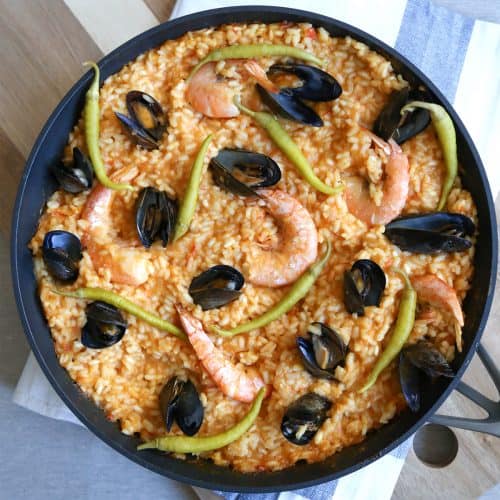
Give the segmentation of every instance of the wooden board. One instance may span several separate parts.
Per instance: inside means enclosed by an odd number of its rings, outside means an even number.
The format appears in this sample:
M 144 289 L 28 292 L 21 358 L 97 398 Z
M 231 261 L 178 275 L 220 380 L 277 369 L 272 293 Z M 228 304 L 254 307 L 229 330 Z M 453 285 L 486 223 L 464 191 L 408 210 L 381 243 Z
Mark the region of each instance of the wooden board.
M 0 208 L 2 215 L 0 219 L 0 231 L 7 237 L 9 233 L 11 212 L 17 184 L 22 172 L 25 160 L 40 129 L 57 103 L 82 73 L 82 61 L 89 59 L 98 60 L 102 55 L 102 49 L 88 33 L 92 30 L 88 20 L 77 19 L 73 13 L 82 7 L 82 0 L 46 0 L 42 2 L 27 0 L 0 0 L 2 40 L 0 86 Z M 435 470 L 422 465 L 411 452 L 394 493 L 394 499 L 413 498 L 471 498 L 480 494 L 500 481 L 500 448 L 498 439 L 465 431 L 457 431 L 460 447 L 457 459 L 447 469 Z M 142 22 L 146 24 L 148 19 L 167 20 L 175 0 L 131 0 L 127 2 L 128 14 L 134 19 L 133 9 L 139 9 Z M 464 379 L 492 397 L 497 398 L 493 387 L 488 383 L 479 362 L 474 360 Z M 453 394 L 443 407 L 443 411 L 456 415 L 478 415 L 477 409 L 458 394 Z M 485 343 L 496 359 L 500 359 L 500 347 L 491 321 L 485 337 Z M 102 44 L 122 43 L 120 26 L 109 22 L 110 36 L 100 38 Z M 102 8 L 96 0 L 84 1 L 84 8 L 91 12 L 94 6 L 101 17 L 110 6 L 109 2 L 101 2 Z M 17 324 L 18 318 L 14 315 L 6 319 L 6 323 Z M 1 294 L 11 292 L 2 288 Z

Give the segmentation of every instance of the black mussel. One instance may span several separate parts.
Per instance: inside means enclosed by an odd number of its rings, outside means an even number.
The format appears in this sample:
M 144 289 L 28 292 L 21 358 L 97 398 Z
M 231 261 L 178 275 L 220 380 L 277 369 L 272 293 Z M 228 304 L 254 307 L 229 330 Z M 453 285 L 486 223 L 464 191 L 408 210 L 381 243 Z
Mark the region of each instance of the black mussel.
M 425 341 L 421 341 L 417 343 L 406 347 L 401 352 L 399 358 L 399 374 L 401 389 L 406 401 L 411 411 L 416 412 L 420 409 L 420 405 L 422 394 L 421 384 L 422 373 L 432 378 L 442 376 L 450 378 L 454 377 L 454 373 L 443 355 L 429 342 Z
M 212 172 L 214 182 L 221 188 L 241 196 L 256 196 L 255 190 L 259 188 L 269 187 L 278 183 L 281 178 L 281 171 L 277 163 L 271 158 L 263 154 L 243 149 L 233 148 L 225 148 L 218 152 L 218 154 L 210 160 L 209 166 Z
M 159 146 L 159 142 L 166 128 L 166 119 L 160 104 L 151 96 L 141 91 L 130 91 L 126 97 L 126 105 L 130 116 L 117 112 L 114 113 L 120 121 L 131 138 L 137 145 L 149 150 L 157 149 Z
M 297 98 L 289 89 L 283 89 L 278 92 L 273 92 L 269 91 L 257 83 L 256 87 L 261 98 L 265 105 L 269 107 L 273 112 L 287 119 L 308 125 L 319 127 L 323 126 L 324 123 L 320 116 L 310 107 Z
M 171 198 L 164 192 L 151 187 L 145 187 L 140 193 L 136 203 L 136 226 L 140 240 L 147 249 L 157 240 L 161 240 L 164 247 L 167 245 L 173 233 L 175 226 L 177 214 L 177 202 Z
M 194 278 L 191 283 L 188 291 L 192 298 L 194 303 L 201 306 L 203 310 L 207 310 L 221 307 L 235 300 L 240 296 L 242 288 L 244 284 L 244 276 L 236 269 L 227 265 L 216 265 L 203 272 Z
M 189 436 L 195 435 L 198 431 L 202 424 L 204 416 L 204 409 L 195 386 L 190 380 L 185 381 L 174 375 L 167 383 L 161 391 L 159 396 L 160 408 L 166 427 L 169 432 L 175 420 L 183 433 Z
M 428 101 L 429 97 L 425 92 L 418 90 L 413 90 L 408 87 L 404 88 L 391 94 L 387 103 L 376 120 L 373 127 L 373 132 L 386 141 L 392 137 L 399 145 L 424 130 L 430 124 L 430 116 L 429 111 L 421 108 L 408 112 L 401 115 L 400 111 L 407 103 L 415 100 L 422 101 Z
M 303 64 L 276 64 L 271 66 L 267 72 L 268 76 L 278 73 L 287 73 L 295 75 L 301 80 L 301 85 L 296 87 L 282 88 L 281 90 L 288 90 L 295 97 L 311 101 L 324 102 L 337 99 L 342 94 L 342 88 L 335 78 L 328 73 L 316 67 Z
M 425 373 L 430 377 L 435 377 L 442 376 L 451 378 L 454 377 L 454 373 L 445 358 L 438 349 L 429 342 L 425 341 L 421 341 L 417 343 L 409 346 L 403 350 L 404 354 L 411 363 Z
M 124 318 L 119 309 L 110 304 L 100 301 L 96 301 L 89 304 L 86 309 L 86 323 L 82 329 L 81 336 L 81 343 L 89 348 L 100 349 L 109 347 L 117 343 L 122 339 L 127 327 L 127 322 Z
M 327 418 L 327 413 L 330 409 L 332 405 L 330 400 L 316 393 L 307 393 L 299 398 L 288 407 L 283 417 L 281 425 L 281 430 L 284 437 L 289 441 L 297 445 L 304 445 L 309 443 Z
M 465 237 L 474 235 L 475 225 L 470 218 L 462 214 L 443 212 L 433 212 L 424 214 L 404 216 L 394 220 L 385 226 L 385 236 L 393 243 L 403 250 L 415 253 L 431 254 L 441 252 L 459 252 L 469 249 L 472 245 L 471 241 Z
M 137 123 L 150 135 L 157 141 L 160 140 L 166 128 L 165 116 L 161 106 L 153 97 L 146 93 L 139 91 L 129 91 L 126 97 L 126 105 L 130 117 Z
M 73 147 L 73 159 L 72 163 L 68 164 L 62 162 L 56 165 L 52 170 L 53 173 L 62 189 L 71 193 L 78 193 L 91 188 L 93 180 L 93 169 L 90 160 L 78 147 Z
M 348 350 L 341 337 L 332 329 L 323 323 L 315 322 L 308 327 L 309 340 L 302 337 L 297 337 L 297 346 L 299 350 L 303 364 L 307 371 L 316 378 L 334 379 L 334 372 L 336 367 L 344 361 Z
M 421 399 L 420 380 L 421 373 L 417 367 L 411 363 L 402 351 L 399 357 L 399 375 L 401 390 L 409 407 L 412 412 L 417 412 L 420 408 Z
M 267 74 L 271 75 L 279 73 L 286 73 L 296 75 L 301 81 L 301 85 L 296 87 L 283 87 L 277 92 L 269 91 L 257 83 L 256 87 L 262 100 L 273 112 L 291 120 L 308 125 L 319 127 L 323 126 L 323 120 L 313 109 L 303 102 L 303 100 L 316 101 L 330 101 L 339 97 L 342 92 L 341 86 L 332 76 L 316 67 L 300 64 L 277 64 L 270 67 Z
M 42 246 L 42 257 L 49 273 L 54 278 L 64 282 L 73 282 L 77 279 L 79 272 L 79 262 L 82 258 L 82 247 L 79 238 L 75 235 L 69 232 L 61 230 L 47 232 L 44 238 Z
M 344 291 L 344 304 L 349 313 L 353 314 L 355 313 L 360 316 L 364 315 L 364 306 L 379 306 L 381 297 L 386 285 L 386 278 L 384 272 L 378 264 L 368 259 L 362 259 L 355 262 L 351 268 L 351 270 L 344 273 L 344 281 L 343 285 Z

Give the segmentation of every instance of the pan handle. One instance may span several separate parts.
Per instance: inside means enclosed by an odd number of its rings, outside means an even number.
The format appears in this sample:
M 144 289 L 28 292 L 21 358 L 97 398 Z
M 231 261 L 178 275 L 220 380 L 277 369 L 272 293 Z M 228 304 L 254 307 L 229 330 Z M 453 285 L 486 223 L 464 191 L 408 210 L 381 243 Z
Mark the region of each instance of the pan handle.
M 500 401 L 494 401 L 481 394 L 475 389 L 461 381 L 455 388 L 463 395 L 485 410 L 488 414 L 487 418 L 479 419 L 465 418 L 441 415 L 435 415 L 429 419 L 429 422 L 488 434 L 500 437 Z M 500 372 L 498 367 L 481 343 L 479 344 L 477 352 L 481 361 L 485 367 L 496 388 L 500 395 Z

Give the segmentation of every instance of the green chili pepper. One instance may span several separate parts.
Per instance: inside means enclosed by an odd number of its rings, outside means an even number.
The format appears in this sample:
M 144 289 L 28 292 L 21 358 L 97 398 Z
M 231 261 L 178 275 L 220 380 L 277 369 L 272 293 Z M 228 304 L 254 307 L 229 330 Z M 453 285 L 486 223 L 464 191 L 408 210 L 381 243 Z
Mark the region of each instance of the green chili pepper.
M 243 112 L 250 116 L 254 119 L 266 130 L 270 137 L 285 155 L 296 167 L 307 182 L 313 187 L 324 194 L 331 195 L 336 194 L 342 190 L 343 186 L 333 187 L 329 186 L 321 181 L 315 174 L 312 167 L 299 148 L 274 116 L 265 112 L 256 112 L 249 109 L 242 105 L 237 97 L 234 100 L 236 106 Z
M 64 296 L 76 298 L 80 299 L 97 300 L 103 301 L 127 312 L 155 327 L 161 330 L 166 331 L 178 337 L 183 340 L 187 338 L 183 331 L 174 325 L 153 314 L 146 311 L 139 306 L 125 298 L 113 292 L 99 288 L 94 288 L 86 287 L 71 291 L 53 290 L 54 293 Z
M 401 114 L 407 111 L 411 111 L 415 108 L 420 108 L 427 109 L 430 113 L 432 122 L 434 126 L 443 151 L 443 154 L 446 167 L 446 174 L 437 210 L 441 211 L 445 205 L 449 194 L 451 190 L 457 174 L 457 149 L 455 128 L 451 118 L 443 107 L 437 104 L 418 101 L 413 101 L 404 106 L 401 110 Z
M 195 211 L 203 168 L 203 163 L 205 155 L 212 138 L 212 135 L 208 135 L 204 140 L 199 150 L 192 167 L 190 176 L 184 197 L 181 203 L 177 218 L 173 239 L 173 242 L 184 235 L 188 230 Z
M 233 45 L 217 49 L 211 52 L 195 66 L 188 77 L 188 81 L 192 78 L 195 73 L 205 64 L 209 62 L 215 62 L 227 59 L 243 59 L 259 57 L 269 57 L 278 56 L 290 57 L 303 60 L 321 66 L 325 65 L 323 61 L 307 51 L 297 48 L 285 45 L 263 44 L 246 44 L 241 45 Z
M 229 330 L 224 330 L 214 326 L 210 327 L 211 330 L 220 335 L 226 337 L 231 337 L 238 334 L 243 333 L 265 326 L 289 311 L 292 307 L 306 295 L 324 268 L 331 254 L 331 245 L 329 241 L 326 241 L 326 250 L 323 256 L 308 268 L 305 272 L 292 286 L 286 295 L 275 305 L 263 315 Z
M 91 61 L 86 61 L 83 66 L 91 66 L 95 72 L 94 78 L 86 94 L 86 100 L 84 110 L 85 135 L 86 139 L 87 147 L 93 168 L 97 178 L 102 185 L 108 188 L 116 190 L 125 190 L 123 189 L 133 190 L 133 187 L 127 184 L 114 183 L 107 175 L 105 169 L 100 153 L 99 144 L 100 117 L 99 102 L 99 81 L 100 73 L 97 64 Z
M 259 413 L 263 399 L 266 393 L 266 388 L 262 388 L 256 396 L 248 413 L 236 425 L 222 433 L 211 436 L 194 437 L 186 436 L 167 436 L 155 439 L 138 446 L 137 450 L 154 449 L 176 453 L 190 453 L 197 454 L 221 448 L 239 439 L 254 423 Z
M 363 392 L 370 388 L 376 381 L 381 372 L 391 363 L 400 352 L 407 340 L 414 326 L 417 300 L 417 295 L 406 274 L 400 270 L 394 269 L 394 271 L 399 273 L 404 278 L 405 286 L 401 299 L 397 319 L 390 339 L 385 349 L 378 359 L 372 371 L 367 380 L 359 392 Z

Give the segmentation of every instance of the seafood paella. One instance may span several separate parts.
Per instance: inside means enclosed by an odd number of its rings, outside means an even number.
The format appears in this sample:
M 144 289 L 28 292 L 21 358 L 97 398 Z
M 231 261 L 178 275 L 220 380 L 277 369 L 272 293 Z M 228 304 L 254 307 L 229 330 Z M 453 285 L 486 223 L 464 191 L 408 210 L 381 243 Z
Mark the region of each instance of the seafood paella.
M 139 437 L 139 449 L 170 453 L 181 459 L 190 454 L 245 472 L 281 470 L 300 461 L 317 462 L 357 442 L 407 408 L 418 413 L 427 384 L 435 377 L 454 377 L 449 364 L 462 347 L 463 301 L 471 283 L 477 218 L 474 202 L 459 180 L 454 122 L 424 87 L 411 87 L 383 56 L 350 37 L 333 37 L 321 27 L 283 22 L 275 24 L 232 24 L 188 33 L 143 54 L 101 83 L 97 64 L 88 63 L 93 75 L 82 114 L 69 137 L 61 162 L 52 167 L 58 188 L 48 200 L 30 244 L 42 307 L 51 331 L 58 360 L 73 380 L 126 434 Z

